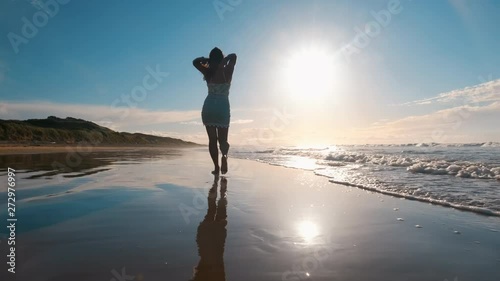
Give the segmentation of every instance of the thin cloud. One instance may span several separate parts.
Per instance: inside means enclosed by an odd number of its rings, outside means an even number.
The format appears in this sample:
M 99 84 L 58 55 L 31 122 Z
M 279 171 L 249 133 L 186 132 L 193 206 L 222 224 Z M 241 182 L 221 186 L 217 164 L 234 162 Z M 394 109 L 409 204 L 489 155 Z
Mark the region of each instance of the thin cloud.
M 397 140 L 405 142 L 443 142 L 458 141 L 458 137 L 462 138 L 460 141 L 471 141 L 463 138 L 464 135 L 471 137 L 482 137 L 477 135 L 477 128 L 481 128 L 481 131 L 485 134 L 493 135 L 496 139 L 486 139 L 483 141 L 496 141 L 500 140 L 500 130 L 493 120 L 500 120 L 500 100 L 484 106 L 477 106 L 465 105 L 436 111 L 428 114 L 405 117 L 397 120 L 385 122 L 380 122 L 367 128 L 355 130 L 358 138 L 365 138 L 371 141 L 386 141 L 393 142 Z
M 88 105 L 68 104 L 45 102 L 15 103 L 12 102 L 0 103 L 0 119 L 16 119 L 45 118 L 49 116 L 57 116 L 62 118 L 69 117 L 79 118 L 95 122 L 101 125 L 109 127 L 116 130 L 124 130 L 128 128 L 138 127 L 146 125 L 163 124 L 185 122 L 198 118 L 200 114 L 198 110 L 184 111 L 154 111 L 138 108 L 116 107 L 96 105 Z
M 199 121 L 190 121 L 188 122 L 180 122 L 180 124 L 185 125 L 203 125 L 203 123 Z
M 453 101 L 460 100 L 467 104 L 471 104 L 485 102 L 493 102 L 500 101 L 500 79 L 490 81 L 476 85 L 459 89 L 444 93 L 442 93 L 435 97 L 404 103 L 400 105 L 423 105 L 435 103 L 447 103 Z
M 247 119 L 240 119 L 232 121 L 231 120 L 231 124 L 247 124 L 255 122 L 253 121 L 255 120 Z

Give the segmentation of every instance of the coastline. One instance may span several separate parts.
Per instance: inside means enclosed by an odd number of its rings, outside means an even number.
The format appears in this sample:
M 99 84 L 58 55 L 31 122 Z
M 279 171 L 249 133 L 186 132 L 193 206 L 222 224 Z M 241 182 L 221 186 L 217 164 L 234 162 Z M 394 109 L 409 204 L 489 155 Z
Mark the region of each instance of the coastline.
M 16 144 L 0 144 L 0 155 L 27 154 L 52 153 L 71 152 L 77 151 L 88 152 L 111 151 L 125 151 L 143 149 L 158 149 L 181 148 L 186 148 L 201 147 L 204 146 L 200 144 L 190 145 L 140 145 L 136 146 L 127 144 L 121 145 L 114 145 L 116 144 L 109 145 L 97 144 L 99 145 L 86 144 L 82 145 L 68 144 L 40 145 Z

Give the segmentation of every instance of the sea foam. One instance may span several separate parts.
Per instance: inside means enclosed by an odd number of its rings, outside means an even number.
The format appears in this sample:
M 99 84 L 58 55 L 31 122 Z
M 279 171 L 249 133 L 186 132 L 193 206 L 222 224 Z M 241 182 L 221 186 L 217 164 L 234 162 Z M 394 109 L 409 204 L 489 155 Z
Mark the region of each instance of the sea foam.
M 315 174 L 328 177 L 331 182 L 343 185 L 350 186 L 394 196 L 431 203 L 484 214 L 500 216 L 500 144 L 495 142 L 485 143 L 451 144 L 427 143 L 416 143 L 400 145 L 357 145 L 333 146 L 316 148 L 284 147 L 268 148 L 256 151 L 243 150 L 235 152 L 236 157 L 251 159 L 270 164 L 309 170 L 313 170 Z

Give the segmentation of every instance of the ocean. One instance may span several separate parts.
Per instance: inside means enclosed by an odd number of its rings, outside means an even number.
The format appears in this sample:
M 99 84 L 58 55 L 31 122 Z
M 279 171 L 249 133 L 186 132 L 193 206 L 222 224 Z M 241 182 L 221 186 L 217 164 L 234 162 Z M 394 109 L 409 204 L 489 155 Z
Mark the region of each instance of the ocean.
M 450 144 L 429 143 L 386 145 L 333 145 L 322 147 L 272 147 L 264 149 L 237 148 L 231 152 L 234 157 L 254 160 L 270 164 L 313 171 L 316 175 L 328 177 L 331 182 L 395 196 L 481 213 L 487 215 L 500 216 L 500 143 L 490 142 L 486 143 Z

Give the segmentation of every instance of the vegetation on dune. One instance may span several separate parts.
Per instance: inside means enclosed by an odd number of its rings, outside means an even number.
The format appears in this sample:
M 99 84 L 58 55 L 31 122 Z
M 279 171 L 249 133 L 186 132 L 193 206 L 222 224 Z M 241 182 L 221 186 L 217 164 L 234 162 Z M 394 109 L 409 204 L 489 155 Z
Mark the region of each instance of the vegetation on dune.
M 117 132 L 89 121 L 70 117 L 64 119 L 53 116 L 43 119 L 30 119 L 22 121 L 18 120 L 0 120 L 0 141 L 10 143 L 67 144 L 90 143 L 96 145 L 182 145 L 184 146 L 197 144 L 173 138 L 156 136 L 138 133 Z

